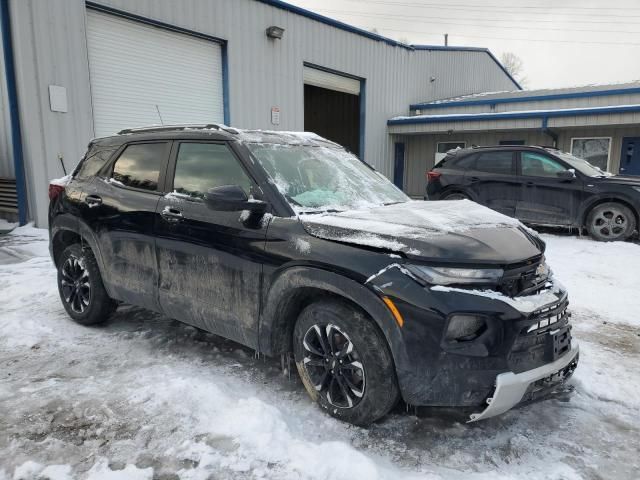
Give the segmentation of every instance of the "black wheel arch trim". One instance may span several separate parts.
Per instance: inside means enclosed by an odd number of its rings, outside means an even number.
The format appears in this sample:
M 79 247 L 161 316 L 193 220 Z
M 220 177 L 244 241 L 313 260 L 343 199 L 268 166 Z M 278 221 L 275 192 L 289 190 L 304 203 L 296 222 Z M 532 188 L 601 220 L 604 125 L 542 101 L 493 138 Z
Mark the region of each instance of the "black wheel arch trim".
M 88 244 L 92 251 L 101 273 L 106 271 L 105 266 L 99 246 L 99 242 L 94 233 L 88 225 L 77 217 L 70 214 L 63 213 L 55 216 L 50 223 L 50 243 L 49 248 L 52 259 L 55 263 L 53 248 L 54 240 L 56 236 L 64 231 L 69 231 L 78 235 Z M 113 294 L 107 281 L 103 278 L 103 283 L 109 297 Z
M 342 275 L 318 268 L 294 266 L 282 271 L 274 281 L 269 291 L 264 294 L 264 309 L 261 316 L 259 331 L 259 341 L 260 351 L 265 354 L 271 356 L 283 353 L 287 346 L 278 340 L 283 330 L 290 331 L 289 319 L 282 318 L 279 314 L 282 309 L 282 303 L 298 289 L 310 288 L 324 291 L 352 302 L 358 306 L 370 316 L 383 334 L 389 346 L 396 369 L 401 365 L 407 365 L 409 361 L 400 329 L 392 315 L 382 300 L 370 289 Z

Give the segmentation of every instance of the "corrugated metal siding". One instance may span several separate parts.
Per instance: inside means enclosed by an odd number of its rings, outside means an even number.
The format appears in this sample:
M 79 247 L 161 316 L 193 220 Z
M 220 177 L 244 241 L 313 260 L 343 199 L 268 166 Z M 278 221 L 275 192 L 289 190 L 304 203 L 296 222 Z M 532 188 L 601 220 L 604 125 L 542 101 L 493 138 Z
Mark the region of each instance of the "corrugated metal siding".
M 303 80 L 303 63 L 308 62 L 366 79 L 365 159 L 389 177 L 393 174 L 392 148 L 385 121 L 394 116 L 409 113 L 409 103 L 491 90 L 513 89 L 514 85 L 485 52 L 413 51 L 369 39 L 253 0 L 101 0 L 102 4 L 223 39 L 228 40 L 230 119 L 233 126 L 252 128 L 274 128 L 270 123 L 271 106 L 278 106 L 281 112 L 280 130 L 300 130 L 304 125 Z M 36 207 L 31 213 L 39 225 L 45 225 L 47 206 L 46 187 L 48 179 L 61 175 L 57 154 L 62 152 L 69 168 L 76 163 L 93 131 L 85 27 L 85 6 L 82 0 L 12 0 L 15 43 L 17 47 L 19 86 L 25 134 L 25 152 L 30 204 Z M 46 91 L 48 84 L 67 86 L 70 112 L 66 114 L 50 113 Z M 284 40 L 268 40 L 264 30 L 272 24 L 285 28 Z
M 12 151 L 11 146 L 11 136 L 10 119 L 6 80 L 2 40 L 0 37 L 0 177 L 12 178 L 15 177 Z
M 57 155 L 62 155 L 68 171 L 76 165 L 93 133 L 87 61 L 85 26 L 85 8 L 83 0 L 63 0 L 31 1 L 13 0 L 10 4 L 12 21 L 18 95 L 20 104 L 26 178 L 30 216 L 40 226 L 46 226 L 48 203 L 47 188 L 49 180 L 64 175 Z M 48 94 L 49 84 L 65 86 L 67 90 L 69 113 L 55 113 L 50 110 Z

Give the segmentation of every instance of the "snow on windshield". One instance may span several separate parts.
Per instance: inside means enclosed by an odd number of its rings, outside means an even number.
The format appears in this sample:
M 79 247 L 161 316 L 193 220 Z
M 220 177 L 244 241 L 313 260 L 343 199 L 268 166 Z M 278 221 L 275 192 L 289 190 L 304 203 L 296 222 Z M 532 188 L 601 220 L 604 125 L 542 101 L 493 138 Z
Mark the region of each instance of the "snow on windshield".
M 362 208 L 409 201 L 408 197 L 383 176 L 363 163 L 355 156 L 341 149 L 320 146 L 255 143 L 247 145 L 261 165 L 267 172 L 276 186 L 298 213 L 305 212 Z

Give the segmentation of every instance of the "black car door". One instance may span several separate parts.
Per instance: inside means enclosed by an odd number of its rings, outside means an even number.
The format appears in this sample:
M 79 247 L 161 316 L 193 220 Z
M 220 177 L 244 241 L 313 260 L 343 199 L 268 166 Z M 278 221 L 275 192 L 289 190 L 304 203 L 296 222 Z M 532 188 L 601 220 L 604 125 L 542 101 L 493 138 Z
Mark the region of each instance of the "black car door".
M 522 221 L 537 224 L 562 225 L 570 225 L 574 223 L 583 193 L 583 182 L 579 177 L 570 178 L 560 177 L 559 174 L 566 171 L 569 167 L 562 162 L 543 153 L 528 151 L 522 151 L 520 154 L 518 170 L 522 181 L 522 195 L 516 210 L 516 217 Z
M 465 173 L 465 183 L 477 202 L 497 211 L 510 216 L 514 216 L 517 202 L 520 194 L 520 182 L 516 174 L 515 163 L 515 156 L 513 151 L 490 151 L 477 154 L 474 166 Z
M 204 202 L 205 193 L 211 188 L 228 185 L 239 185 L 248 196 L 251 191 L 257 191 L 257 187 L 237 155 L 226 142 L 203 142 L 183 141 L 174 143 L 167 182 L 168 194 L 161 199 L 157 206 L 158 215 L 155 227 L 160 278 L 159 298 L 162 309 L 169 316 L 255 348 L 257 347 L 259 306 L 266 231 L 268 215 L 258 222 L 246 211 L 215 211 Z
M 95 177 L 84 199 L 88 207 L 85 219 L 97 237 L 105 269 L 102 273 L 103 281 L 118 300 L 158 311 L 157 292 L 158 274 L 153 230 L 157 204 L 162 195 L 160 185 L 164 185 L 164 178 L 169 156 L 170 142 L 163 141 L 127 144 L 115 155 L 115 159 Z

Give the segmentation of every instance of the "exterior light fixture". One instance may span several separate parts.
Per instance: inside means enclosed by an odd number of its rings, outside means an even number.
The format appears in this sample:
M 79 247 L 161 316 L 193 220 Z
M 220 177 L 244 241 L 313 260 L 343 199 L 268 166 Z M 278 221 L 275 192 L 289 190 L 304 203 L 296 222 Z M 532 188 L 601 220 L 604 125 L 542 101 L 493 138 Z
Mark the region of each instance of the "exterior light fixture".
M 284 28 L 276 26 L 271 26 L 266 29 L 266 36 L 272 39 L 282 39 L 283 37 L 284 32 Z

